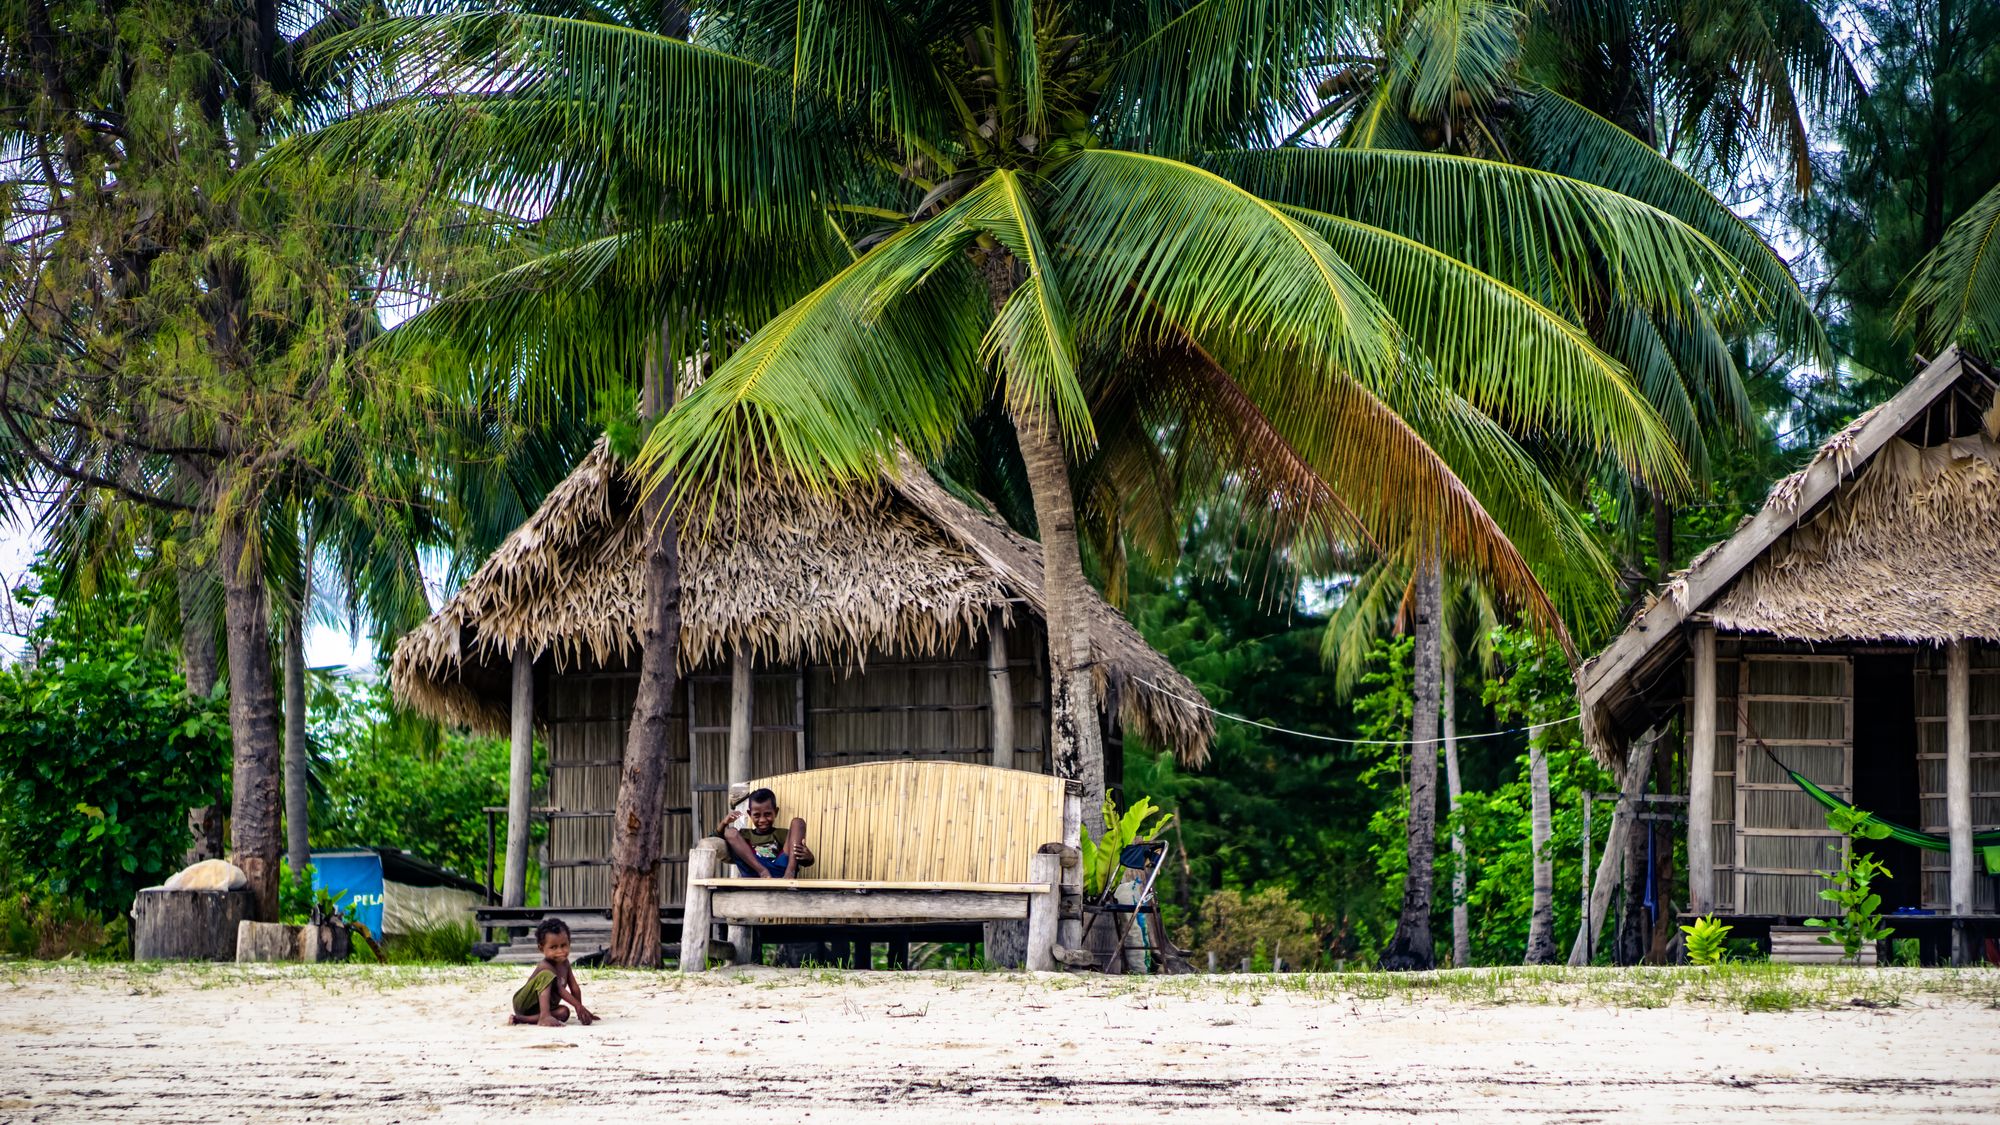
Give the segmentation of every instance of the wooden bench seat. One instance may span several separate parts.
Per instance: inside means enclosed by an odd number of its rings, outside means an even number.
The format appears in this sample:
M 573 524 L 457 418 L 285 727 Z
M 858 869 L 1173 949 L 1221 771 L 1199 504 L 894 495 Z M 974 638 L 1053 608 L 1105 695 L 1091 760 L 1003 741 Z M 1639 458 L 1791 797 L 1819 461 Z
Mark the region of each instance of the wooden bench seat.
M 1062 893 L 1077 877 L 1064 860 L 1073 855 L 1081 808 L 1070 784 L 1046 775 L 953 762 L 896 762 L 864 764 L 781 775 L 732 786 L 732 799 L 760 787 L 777 793 L 781 823 L 802 816 L 816 863 L 791 880 L 724 876 L 732 862 L 720 837 L 703 839 L 690 855 L 682 948 L 701 949 L 716 921 L 741 926 L 858 922 L 1027 922 L 1027 968 L 1053 970 Z M 707 965 L 687 958 L 684 971 L 702 971 Z

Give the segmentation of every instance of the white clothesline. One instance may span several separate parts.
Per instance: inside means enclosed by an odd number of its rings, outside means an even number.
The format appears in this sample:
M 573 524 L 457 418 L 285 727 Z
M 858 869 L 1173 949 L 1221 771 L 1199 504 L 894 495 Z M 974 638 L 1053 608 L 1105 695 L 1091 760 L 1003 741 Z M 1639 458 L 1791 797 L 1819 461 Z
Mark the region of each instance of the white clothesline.
M 1304 739 L 1353 745 L 1411 746 L 1420 744 L 1417 740 L 1351 739 L 1291 729 L 1218 710 L 1201 700 L 1188 698 L 1141 677 L 1133 677 L 1139 682 L 1167 696 L 1226 720 Z M 1495 731 L 1454 735 L 1454 741 L 1467 741 L 1531 732 L 1572 722 L 1579 718 L 1579 714 L 1574 713 L 1560 719 Z M 1444 741 L 1441 736 L 1432 743 L 1440 744 Z

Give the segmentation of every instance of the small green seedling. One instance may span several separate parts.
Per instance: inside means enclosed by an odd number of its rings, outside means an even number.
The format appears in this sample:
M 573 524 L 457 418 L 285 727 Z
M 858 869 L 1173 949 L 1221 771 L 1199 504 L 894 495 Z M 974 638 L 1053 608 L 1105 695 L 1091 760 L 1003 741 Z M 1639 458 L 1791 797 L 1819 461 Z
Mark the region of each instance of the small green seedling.
M 1729 942 L 1728 935 L 1734 928 L 1710 915 L 1697 919 L 1692 925 L 1684 925 L 1679 928 L 1686 936 L 1686 949 L 1689 962 L 1697 966 L 1711 966 L 1719 964 L 1725 959 Z
M 1857 847 L 1862 840 L 1879 840 L 1889 837 L 1890 828 L 1866 812 L 1850 808 L 1834 808 L 1827 813 L 1827 827 L 1847 838 L 1846 859 L 1838 870 L 1818 870 L 1814 872 L 1834 885 L 1820 891 L 1818 896 L 1841 907 L 1836 917 L 1807 919 L 1804 924 L 1829 931 L 1818 939 L 1824 944 L 1841 946 L 1848 961 L 1857 961 L 1862 947 L 1889 938 L 1894 931 L 1882 922 L 1881 896 L 1870 890 L 1875 878 L 1891 876 L 1887 867 Z

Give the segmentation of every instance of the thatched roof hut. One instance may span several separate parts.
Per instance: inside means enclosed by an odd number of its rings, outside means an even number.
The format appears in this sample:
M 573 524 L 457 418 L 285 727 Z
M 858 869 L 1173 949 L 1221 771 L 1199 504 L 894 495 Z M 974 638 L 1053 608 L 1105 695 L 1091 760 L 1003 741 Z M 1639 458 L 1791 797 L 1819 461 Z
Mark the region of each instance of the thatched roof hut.
M 1648 729 L 1660 734 L 1652 757 L 1661 771 L 1684 765 L 1688 807 L 1689 907 L 1779 926 L 1833 909 L 1819 894 L 1832 836 L 1806 779 L 1821 791 L 1934 837 L 1924 848 L 1891 841 L 1876 848 L 1897 876 L 1885 882 L 1885 908 L 1908 907 L 1955 918 L 1960 957 L 1974 917 L 1993 930 L 1994 885 L 1974 878 L 1972 835 L 2000 824 L 2000 411 L 1995 370 L 1955 349 L 1929 364 L 1896 396 L 1858 418 L 1823 445 L 1804 468 L 1775 485 L 1761 509 L 1671 580 L 1602 653 L 1580 667 L 1577 686 L 1587 735 L 1602 761 L 1618 764 Z
M 765 477 L 732 501 L 715 504 L 713 523 L 681 540 L 682 610 L 681 667 L 688 672 L 726 662 L 734 645 L 746 645 L 760 663 L 832 663 L 858 669 L 881 653 L 915 657 L 940 655 L 985 633 L 990 615 L 1042 614 L 1042 565 L 1039 546 L 949 493 L 920 466 L 907 460 L 873 489 L 826 495 Z M 636 659 L 642 540 L 635 483 L 603 441 L 435 615 L 397 645 L 390 670 L 397 699 L 416 710 L 458 724 L 496 732 L 507 730 L 510 654 L 524 649 L 559 671 L 627 665 Z M 1129 731 L 1193 764 L 1206 759 L 1212 728 L 1198 691 L 1111 606 L 1091 597 L 1100 701 Z

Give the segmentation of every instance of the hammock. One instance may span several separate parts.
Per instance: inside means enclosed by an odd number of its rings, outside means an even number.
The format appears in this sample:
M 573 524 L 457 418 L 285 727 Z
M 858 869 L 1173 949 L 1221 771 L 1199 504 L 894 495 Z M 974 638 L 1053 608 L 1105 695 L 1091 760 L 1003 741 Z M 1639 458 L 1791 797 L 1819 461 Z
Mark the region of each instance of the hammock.
M 1887 827 L 1889 834 L 1888 838 L 1905 844 L 1933 851 L 1946 852 L 1950 850 L 1949 837 L 1921 831 L 1881 818 L 1872 813 L 1863 813 L 1867 822 Z M 1827 809 L 1843 809 L 1859 812 L 1857 808 L 1823 789 L 1806 776 L 1785 766 L 1766 746 L 1763 748 L 1798 787 Z M 1972 845 L 1981 852 L 1987 874 L 2000 876 L 2000 829 L 1976 834 L 1972 837 Z

